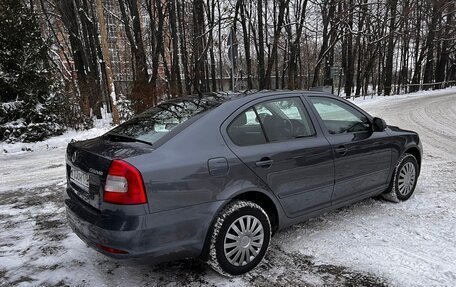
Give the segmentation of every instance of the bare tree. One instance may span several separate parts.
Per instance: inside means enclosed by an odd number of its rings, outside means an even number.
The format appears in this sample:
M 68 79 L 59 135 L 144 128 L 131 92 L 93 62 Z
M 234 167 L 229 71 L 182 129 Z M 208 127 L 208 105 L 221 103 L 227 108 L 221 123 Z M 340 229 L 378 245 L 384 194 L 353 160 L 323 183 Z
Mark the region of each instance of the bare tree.
M 113 121 L 115 124 L 119 124 L 120 120 L 118 110 L 116 105 L 117 101 L 114 83 L 113 78 L 112 68 L 109 50 L 108 37 L 104 16 L 103 9 L 102 0 L 96 0 L 96 10 L 97 18 L 99 23 L 100 39 L 100 47 L 102 52 L 103 64 L 102 68 L 104 72 L 106 83 L 107 92 L 109 96 L 107 102 L 108 111 L 112 111 Z
M 124 90 L 137 113 L 168 98 L 185 94 L 221 90 L 228 71 L 226 45 L 227 36 L 232 28 L 240 42 L 236 74 L 244 87 L 261 89 L 282 88 L 295 89 L 334 84 L 331 73 L 332 67 L 342 67 L 343 72 L 338 82 L 346 97 L 364 95 L 374 91 L 381 96 L 423 89 L 442 88 L 456 79 L 456 52 L 455 3 L 451 0 L 428 1 L 424 0 L 381 0 L 377 1 L 359 0 L 288 0 L 256 1 L 234 0 L 225 1 L 207 0 L 162 1 L 154 0 L 67 0 L 40 0 L 31 2 L 30 9 L 42 9 L 42 18 L 57 48 L 51 59 L 61 77 L 73 89 L 82 111 L 89 116 L 91 112 L 100 113 L 98 108 L 110 102 L 115 114 L 115 98 L 108 95 L 116 95 L 116 73 L 130 73 L 126 79 L 132 79 Z M 111 47 L 105 19 L 108 15 L 116 20 L 122 33 L 117 36 L 123 44 L 123 56 L 119 58 L 118 46 Z M 130 65 L 132 70 L 121 68 Z
M 384 84 L 384 94 L 388 96 L 391 94 L 392 86 L 391 88 L 392 82 L 393 64 L 393 60 L 395 44 L 395 30 L 396 20 L 397 0 L 388 0 L 388 5 L 390 9 L 390 20 L 389 27 L 388 44 L 386 56 L 386 64 L 384 70 L 385 75 Z

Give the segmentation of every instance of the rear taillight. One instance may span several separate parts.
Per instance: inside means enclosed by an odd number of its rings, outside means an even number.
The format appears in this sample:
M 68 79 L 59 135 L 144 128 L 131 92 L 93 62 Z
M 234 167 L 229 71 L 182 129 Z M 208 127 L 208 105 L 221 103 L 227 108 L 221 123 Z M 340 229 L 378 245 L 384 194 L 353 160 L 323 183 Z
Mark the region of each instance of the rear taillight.
M 109 168 L 105 184 L 103 199 L 106 202 L 117 204 L 143 204 L 147 202 L 147 199 L 142 177 L 141 173 L 133 166 L 121 160 L 113 160 Z

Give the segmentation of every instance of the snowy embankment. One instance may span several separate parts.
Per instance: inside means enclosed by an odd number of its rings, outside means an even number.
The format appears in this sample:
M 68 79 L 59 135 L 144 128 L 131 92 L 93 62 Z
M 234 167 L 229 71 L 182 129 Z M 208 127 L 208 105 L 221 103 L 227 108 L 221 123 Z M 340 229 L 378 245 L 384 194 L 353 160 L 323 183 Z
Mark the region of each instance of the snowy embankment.
M 0 152 L 5 148 L 9 153 L 0 153 L 0 286 L 74 285 L 85 286 L 165 286 L 269 286 L 273 285 L 284 286 L 453 286 L 456 281 L 456 187 L 456 87 L 451 89 L 388 97 L 378 97 L 354 100 L 372 115 L 384 118 L 387 123 L 419 132 L 424 148 L 423 164 L 415 195 L 407 202 L 395 204 L 376 199 L 370 199 L 294 226 L 280 232 L 273 238 L 271 247 L 263 263 L 249 274 L 231 279 L 220 277 L 203 264 L 196 261 L 177 262 L 151 266 L 110 259 L 89 248 L 72 233 L 66 223 L 63 202 L 65 179 L 64 157 L 66 144 L 73 138 L 80 139 L 96 136 L 105 132 L 108 128 L 98 128 L 83 132 L 72 132 L 35 144 L 0 145 Z M 34 151 L 22 152 L 23 146 Z
M 65 152 L 67 144 L 73 140 L 82 140 L 92 138 L 100 135 L 108 131 L 111 127 L 106 124 L 97 124 L 93 129 L 82 131 L 69 130 L 62 135 L 50 138 L 44 141 L 33 143 L 13 143 L 15 144 L 0 143 L 0 176 L 1 174 L 0 194 L 5 191 L 9 191 L 21 188 L 31 188 L 50 185 L 64 182 L 64 176 Z
M 0 157 L 7 154 L 16 154 L 30 152 L 50 150 L 55 149 L 62 148 L 66 148 L 67 144 L 72 140 L 82 140 L 92 138 L 100 135 L 108 131 L 112 127 L 108 121 L 104 119 L 95 120 L 94 127 L 88 130 L 77 131 L 75 130 L 70 130 L 59 136 L 56 136 L 43 141 L 31 143 L 22 143 L 20 142 L 11 144 L 2 142 L 0 142 Z

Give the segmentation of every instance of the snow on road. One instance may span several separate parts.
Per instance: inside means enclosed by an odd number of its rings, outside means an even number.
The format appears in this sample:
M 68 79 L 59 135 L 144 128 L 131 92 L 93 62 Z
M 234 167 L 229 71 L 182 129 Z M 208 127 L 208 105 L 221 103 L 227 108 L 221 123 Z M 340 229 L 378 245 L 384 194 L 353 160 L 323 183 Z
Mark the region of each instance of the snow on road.
M 86 286 L 228 286 L 322 286 L 454 286 L 456 281 L 456 151 L 456 88 L 441 91 L 355 101 L 371 114 L 382 117 L 390 124 L 418 131 L 423 142 L 424 156 L 421 176 L 414 196 L 407 202 L 394 204 L 377 199 L 370 199 L 307 221 L 281 231 L 273 238 L 271 247 L 263 263 L 249 274 L 234 278 L 223 278 L 195 259 L 156 265 L 127 261 L 117 261 L 106 257 L 89 248 L 72 233 L 66 223 L 62 199 L 64 190 L 64 146 L 72 136 L 82 138 L 99 134 L 104 130 L 93 130 L 82 136 L 78 134 L 68 134 L 44 143 L 27 146 L 35 152 L 23 152 L 20 145 L 0 145 L 0 286 L 34 286 L 39 285 L 54 286 L 73 285 Z

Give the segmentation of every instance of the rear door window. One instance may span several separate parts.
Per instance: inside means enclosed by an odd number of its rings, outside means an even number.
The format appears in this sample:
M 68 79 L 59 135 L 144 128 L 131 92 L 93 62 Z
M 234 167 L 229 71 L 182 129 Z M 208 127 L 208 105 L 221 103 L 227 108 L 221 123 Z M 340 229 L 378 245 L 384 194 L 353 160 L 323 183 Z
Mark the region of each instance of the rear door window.
M 236 117 L 230 124 L 227 130 L 227 132 L 231 139 L 236 145 L 243 146 L 262 144 L 266 143 L 266 139 L 256 113 L 253 108 L 249 108 Z
M 267 101 L 254 106 L 258 113 L 268 141 L 276 141 L 299 138 L 312 136 L 315 135 L 315 130 L 300 98 L 285 98 L 287 99 L 282 99 Z
M 231 139 L 236 145 L 243 146 L 262 144 L 271 142 L 299 138 L 311 136 L 315 135 L 315 130 L 300 98 L 289 98 L 266 101 L 255 105 L 243 112 L 234 119 L 228 127 L 227 132 Z

